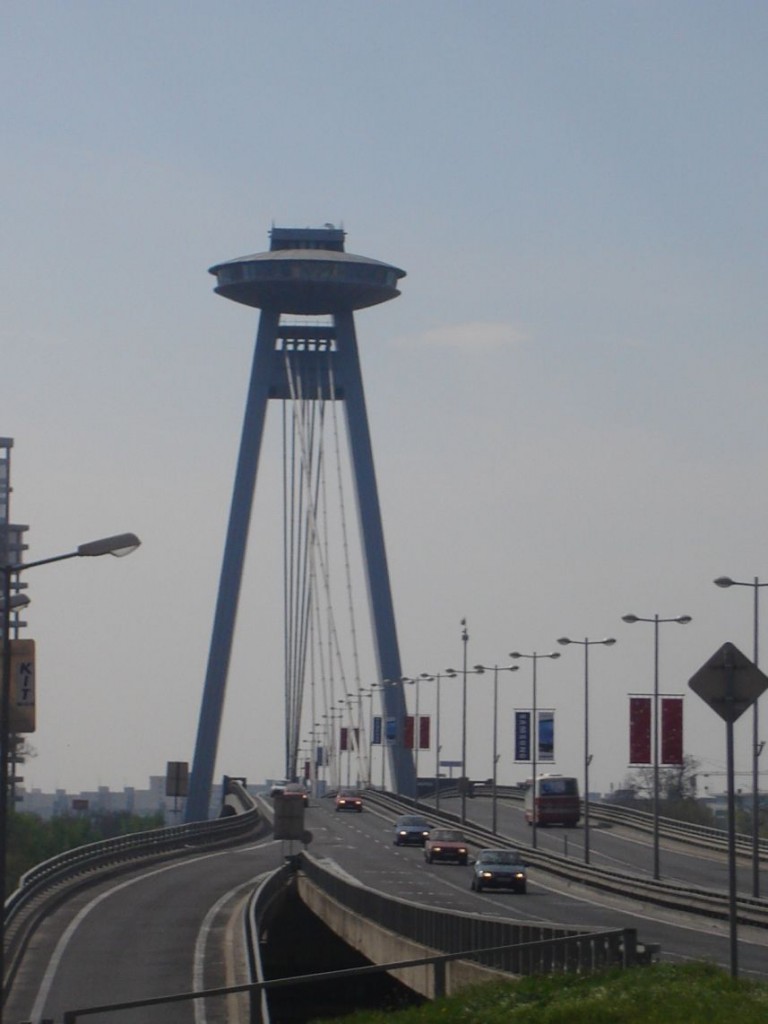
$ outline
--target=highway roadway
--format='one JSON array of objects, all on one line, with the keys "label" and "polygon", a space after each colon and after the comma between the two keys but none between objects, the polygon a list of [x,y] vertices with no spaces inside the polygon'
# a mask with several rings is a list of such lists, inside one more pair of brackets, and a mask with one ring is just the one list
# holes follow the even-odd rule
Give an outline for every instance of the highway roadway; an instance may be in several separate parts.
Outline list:
[{"label": "highway roadway", "polygon": [[[530,868],[527,895],[470,891],[471,867],[425,863],[421,849],[393,846],[391,816],[368,806],[363,814],[334,813],[332,801],[324,800],[319,809],[309,812],[308,825],[314,836],[309,852],[338,862],[339,867],[368,886],[412,900],[449,909],[572,927],[608,928],[634,927],[641,942],[660,944],[663,960],[679,962],[694,959],[707,959],[729,968],[729,924],[693,914],[688,915],[594,891]],[[591,861],[636,875],[651,876],[652,854],[649,837],[628,829],[603,829],[593,826],[590,830]],[[724,857],[662,842],[660,867],[664,878],[726,891],[727,869]],[[768,979],[768,931],[743,928],[739,934],[739,974]],[[552,827],[536,829],[539,848],[567,854],[576,864],[583,859],[583,830]],[[531,842],[531,830],[524,822],[521,805],[500,801],[498,807],[499,832],[509,838],[502,845],[516,844],[523,852]],[[489,828],[492,804],[485,797],[467,801],[467,818]],[[745,861],[738,872],[742,890],[748,893],[751,880],[750,867]],[[459,813],[459,800],[443,800],[442,809]]]},{"label": "highway roadway", "polygon": [[[197,855],[116,878],[86,890],[53,913],[33,941],[6,1005],[6,1024],[48,1018],[59,1020],[66,1009],[245,982],[240,918],[243,902],[261,875],[279,866],[299,846],[269,840],[231,850]],[[426,863],[421,849],[393,846],[393,815],[367,805],[363,813],[335,812],[332,799],[314,800],[306,813],[306,825],[313,837],[308,851],[373,889],[430,906],[561,926],[599,928],[635,927],[642,943],[659,943],[664,960],[708,959],[729,967],[728,923],[674,912],[605,894],[530,869],[527,895],[470,891],[471,867]],[[627,830],[591,828],[592,862],[648,876],[651,859],[650,839]],[[219,998],[194,1012],[190,1004],[122,1012],[119,1017],[94,1016],[94,1024],[139,1024],[219,1024],[243,1012]],[[727,878],[723,857],[697,854],[662,844],[662,876],[724,889]],[[768,933],[746,928],[739,933],[740,975],[768,979]],[[579,829],[537,829],[539,847],[567,854],[576,863],[583,857],[583,832]],[[523,850],[532,838],[518,805],[499,801],[499,829]],[[481,825],[490,825],[490,800],[468,800],[467,817]],[[741,886],[749,891],[749,864],[743,864]],[[458,802],[445,801],[442,807],[458,812]]]},{"label": "highway roadway", "polygon": [[[242,907],[261,876],[280,866],[285,858],[281,843],[270,840],[154,865],[144,871],[121,875],[82,891],[49,916],[28,950],[7,1002],[4,1015],[5,1024],[51,1019],[59,1023],[65,1010],[239,984],[246,981],[242,937]],[[197,1005],[181,1003],[84,1018],[94,1024],[213,1024],[248,1019],[243,1006],[218,999]]]}]

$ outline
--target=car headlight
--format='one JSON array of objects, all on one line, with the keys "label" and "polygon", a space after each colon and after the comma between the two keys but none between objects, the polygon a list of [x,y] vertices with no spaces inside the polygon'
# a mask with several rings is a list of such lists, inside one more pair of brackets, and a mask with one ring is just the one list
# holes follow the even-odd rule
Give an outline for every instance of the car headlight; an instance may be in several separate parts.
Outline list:
[{"label": "car headlight", "polygon": [[399,834],[401,837],[405,837],[407,836],[407,832],[405,831],[400,831]]},{"label": "car headlight", "polygon": [[463,855],[467,853],[467,849],[462,847],[458,851],[460,855]]},{"label": "car headlight", "polygon": [[523,872],[516,872],[515,877],[516,879],[521,880],[525,877]]},{"label": "car headlight", "polygon": [[493,873],[490,871],[482,871],[481,873],[481,877],[491,879],[489,878],[493,878]]}]

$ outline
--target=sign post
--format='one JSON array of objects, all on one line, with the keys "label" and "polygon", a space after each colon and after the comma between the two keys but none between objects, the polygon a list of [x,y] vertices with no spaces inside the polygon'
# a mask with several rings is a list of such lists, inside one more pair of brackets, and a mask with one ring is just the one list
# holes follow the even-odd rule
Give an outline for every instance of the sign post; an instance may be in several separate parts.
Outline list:
[{"label": "sign post", "polygon": [[755,664],[731,643],[727,641],[689,680],[689,687],[707,703],[726,723],[728,815],[729,911],[730,927],[730,952],[731,976],[735,978],[738,974],[737,918],[736,893],[736,869],[734,759],[733,724],[760,696],[768,686],[768,679]]}]

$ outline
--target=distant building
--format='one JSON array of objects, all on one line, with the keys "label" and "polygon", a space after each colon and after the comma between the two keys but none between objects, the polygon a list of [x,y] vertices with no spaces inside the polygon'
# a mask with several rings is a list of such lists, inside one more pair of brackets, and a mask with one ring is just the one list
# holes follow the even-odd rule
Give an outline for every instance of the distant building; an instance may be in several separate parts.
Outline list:
[{"label": "distant building", "polygon": [[[113,791],[104,785],[92,791],[69,793],[62,789],[47,793],[35,788],[29,790],[19,785],[16,794],[16,809],[20,812],[28,812],[46,820],[59,816],[78,814],[114,812],[125,812],[142,816],[161,813],[168,825],[182,823],[184,799],[165,796],[166,781],[165,776],[151,776],[146,790],[128,786],[120,791]],[[221,785],[213,786],[212,799],[212,814],[216,815],[221,802]]]}]

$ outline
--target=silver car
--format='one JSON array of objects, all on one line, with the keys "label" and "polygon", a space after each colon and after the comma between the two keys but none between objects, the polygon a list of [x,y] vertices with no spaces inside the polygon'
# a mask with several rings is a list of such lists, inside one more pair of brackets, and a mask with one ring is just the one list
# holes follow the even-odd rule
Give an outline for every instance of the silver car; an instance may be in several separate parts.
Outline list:
[{"label": "silver car", "polygon": [[423,847],[430,832],[430,826],[426,819],[419,815],[405,815],[398,818],[395,824],[393,841],[395,845],[417,845]]},{"label": "silver car", "polygon": [[479,852],[474,862],[471,889],[478,892],[485,888],[505,888],[524,894],[527,889],[526,865],[518,851],[506,849],[486,849]]}]

